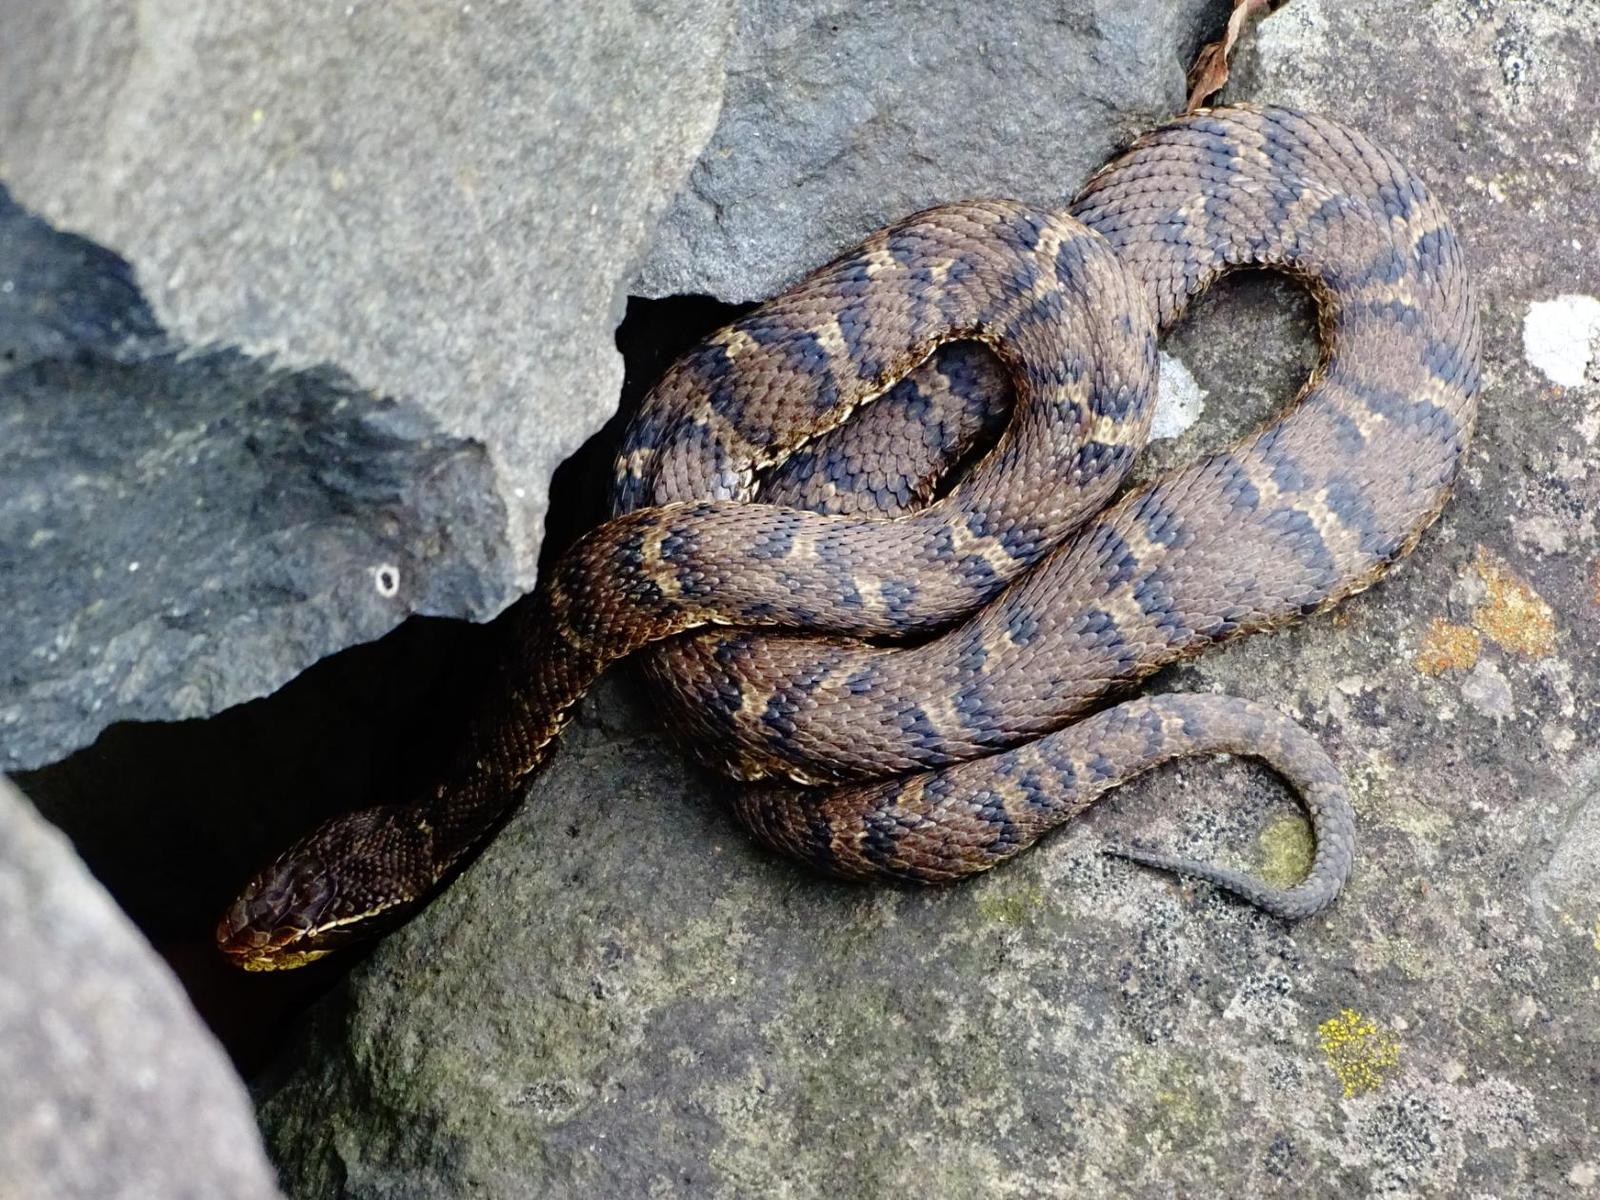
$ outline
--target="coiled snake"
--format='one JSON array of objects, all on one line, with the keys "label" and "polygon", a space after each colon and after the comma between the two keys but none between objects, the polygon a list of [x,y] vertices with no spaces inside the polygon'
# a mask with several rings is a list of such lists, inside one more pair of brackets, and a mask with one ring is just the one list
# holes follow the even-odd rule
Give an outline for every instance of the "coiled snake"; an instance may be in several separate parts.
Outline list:
[{"label": "coiled snake", "polygon": [[[549,572],[516,619],[513,643],[453,766],[413,801],[331,820],[259,874],[218,925],[220,946],[245,968],[294,967],[414,910],[505,817],[587,687],[610,662],[674,635],[700,630],[649,651],[649,669],[713,760],[740,777],[794,780],[750,788],[735,802],[739,816],[760,839],[837,874],[933,882],[981,871],[1015,853],[1125,779],[1175,755],[1221,750],[1263,756],[1296,786],[1312,817],[1318,845],[1308,878],[1285,891],[1194,861],[1124,850],[1127,857],[1208,879],[1285,918],[1313,913],[1334,899],[1350,868],[1353,823],[1338,772],[1311,739],[1286,719],[1242,700],[1206,695],[1137,698],[1069,726],[1104,693],[1224,638],[1278,626],[1361,590],[1411,547],[1442,506],[1469,441],[1479,392],[1479,329],[1458,245],[1436,201],[1392,155],[1334,121],[1280,109],[1205,109],[1149,133],[1096,175],[1066,212],[988,200],[935,208],[888,228],[703,343],[668,371],[631,424],[618,461],[615,518],[591,532]],[[1156,338],[1220,272],[1249,264],[1301,276],[1318,302],[1323,358],[1294,405],[1257,432],[1105,508],[1149,430]],[[945,495],[927,502],[950,443],[990,418],[1008,381],[1016,404],[993,446]],[[952,342],[984,342],[1005,367],[1000,373]]]}]

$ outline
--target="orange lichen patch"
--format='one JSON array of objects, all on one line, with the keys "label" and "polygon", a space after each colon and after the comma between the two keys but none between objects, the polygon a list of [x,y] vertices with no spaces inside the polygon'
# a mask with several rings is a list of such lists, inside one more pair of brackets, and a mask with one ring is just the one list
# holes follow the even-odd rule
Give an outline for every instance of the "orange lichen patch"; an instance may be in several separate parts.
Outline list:
[{"label": "orange lichen patch", "polygon": [[1347,1008],[1318,1026],[1319,1044],[1347,1099],[1383,1084],[1388,1072],[1399,1064],[1400,1042],[1396,1037],[1356,1011]]},{"label": "orange lichen patch", "polygon": [[1486,596],[1473,613],[1473,624],[1482,635],[1511,651],[1532,657],[1544,656],[1554,652],[1555,622],[1553,610],[1533,589],[1496,561],[1480,545],[1474,567],[1485,585]]},{"label": "orange lichen patch", "polygon": [[1465,670],[1476,664],[1482,645],[1479,634],[1471,628],[1450,622],[1442,617],[1434,617],[1424,635],[1414,663],[1417,670],[1425,674],[1437,676],[1450,669]]}]

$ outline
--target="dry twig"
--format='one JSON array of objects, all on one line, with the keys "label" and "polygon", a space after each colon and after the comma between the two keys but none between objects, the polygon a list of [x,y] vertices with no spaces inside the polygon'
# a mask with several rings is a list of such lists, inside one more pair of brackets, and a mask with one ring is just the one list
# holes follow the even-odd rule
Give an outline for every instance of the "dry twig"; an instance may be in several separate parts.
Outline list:
[{"label": "dry twig", "polygon": [[1281,7],[1287,0],[1235,0],[1223,39],[1208,44],[1201,49],[1188,75],[1189,93],[1184,113],[1191,113],[1203,106],[1204,102],[1222,88],[1229,78],[1228,59],[1246,26],[1259,16],[1263,16]]}]

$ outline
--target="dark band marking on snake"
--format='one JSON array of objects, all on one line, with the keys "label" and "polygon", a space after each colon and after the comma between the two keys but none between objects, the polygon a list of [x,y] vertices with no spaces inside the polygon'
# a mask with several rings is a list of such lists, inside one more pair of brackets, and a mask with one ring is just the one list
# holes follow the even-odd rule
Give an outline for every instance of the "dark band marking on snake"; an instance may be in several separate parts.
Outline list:
[{"label": "dark band marking on snake", "polygon": [[[1334,121],[1278,109],[1215,109],[1179,119],[1141,138],[1058,213],[998,200],[944,206],[893,225],[706,341],[667,372],[630,426],[618,462],[616,518],[590,533],[543,578],[455,763],[415,800],[335,818],[253,879],[218,927],[220,945],[246,968],[297,966],[416,908],[513,808],[584,691],[611,661],[693,629],[644,657],[707,757],[744,778],[772,777],[735,801],[740,819],[763,841],[837,875],[937,883],[983,870],[1016,853],[1122,781],[1172,756],[1221,750],[1263,757],[1296,787],[1312,818],[1318,848],[1305,881],[1283,890],[1191,860],[1127,851],[1127,857],[1209,880],[1284,918],[1306,915],[1332,902],[1349,871],[1354,836],[1348,801],[1332,761],[1287,718],[1228,696],[1157,696],[1128,701],[1073,724],[1105,693],[1230,636],[1282,626],[1366,587],[1411,547],[1440,510],[1465,454],[1479,395],[1479,331],[1459,247],[1436,201],[1392,155]],[[1254,434],[1125,496],[1103,512],[1148,431],[1156,336],[1221,272],[1255,264],[1300,276],[1317,300],[1323,357],[1294,405]],[[942,496],[933,495],[952,446],[996,424],[1005,386],[1016,403],[992,448]],[[961,344],[981,341],[1003,364],[999,374]]]}]

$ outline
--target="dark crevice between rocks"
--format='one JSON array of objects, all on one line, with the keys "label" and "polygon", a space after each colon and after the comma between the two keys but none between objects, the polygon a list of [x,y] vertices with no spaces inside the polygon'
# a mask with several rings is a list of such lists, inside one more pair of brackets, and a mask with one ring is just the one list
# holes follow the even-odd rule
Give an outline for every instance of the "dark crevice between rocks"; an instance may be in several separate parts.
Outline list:
[{"label": "dark crevice between rocks", "polygon": [[[291,373],[232,350],[188,350],[160,328],[123,259],[87,240],[54,230],[0,191],[0,423],[7,431],[0,497],[0,599],[9,617],[0,680],[6,701],[25,718],[7,729],[4,761],[30,765],[98,728],[94,743],[52,764],[16,773],[16,782],[73,841],[86,863],[173,966],[242,1069],[260,1065],[291,1015],[338,977],[340,967],[248,979],[229,969],[211,949],[211,925],[246,875],[320,817],[398,790],[428,755],[450,692],[489,642],[486,631],[463,622],[413,619],[381,639],[318,663],[275,694],[199,721],[110,721],[116,711],[170,711],[172,691],[215,695],[220,677],[272,676],[283,655],[393,627],[393,600],[358,595],[357,613],[328,611],[350,599],[310,585],[304,567],[321,553],[331,575],[353,563],[382,562],[397,519],[424,511],[410,487],[477,461],[471,447],[438,456],[393,404],[361,392],[331,367]],[[467,553],[465,566],[435,586],[475,588],[471,570],[489,560]],[[274,639],[263,628],[315,610],[315,619]],[[440,602],[438,594],[416,594],[417,606]]]},{"label": "dark crevice between rocks", "polygon": [[297,1013],[332,985],[357,959],[347,954],[298,972],[246,975],[226,964],[211,944],[214,922],[248,875],[320,820],[341,811],[399,797],[448,747],[446,732],[488,662],[492,628],[459,621],[413,617],[384,638],[325,658],[272,695],[203,719],[165,723],[123,722],[107,728],[93,744],[53,765],[16,775],[16,782],[73,841],[80,855],[179,975],[196,1006],[247,1076],[267,1063]]},{"label": "dark crevice between rocks", "polygon": [[[83,859],[179,975],[195,1004],[247,1078],[261,1075],[309,1004],[328,993],[361,956],[353,950],[295,972],[245,975],[223,962],[211,943],[214,922],[248,875],[319,821],[338,812],[404,797],[448,753],[500,645],[500,621],[482,624],[414,616],[386,636],[324,658],[273,694],[203,719],[174,722],[121,722],[106,728],[93,744],[52,765],[17,774],[16,782],[71,839]],[[619,413],[556,472],[542,562],[546,562],[607,514],[611,460],[628,417],[671,359],[743,310],[703,297],[631,301],[616,339],[626,365]]]},{"label": "dark crevice between rocks", "polygon": [[607,424],[555,470],[539,563],[541,573],[586,531],[609,517],[613,459],[625,428],[646,394],[673,361],[712,332],[738,318],[755,306],[729,304],[705,295],[686,295],[655,299],[629,297],[624,318],[616,333],[616,343],[624,359],[624,376],[618,410]]}]

